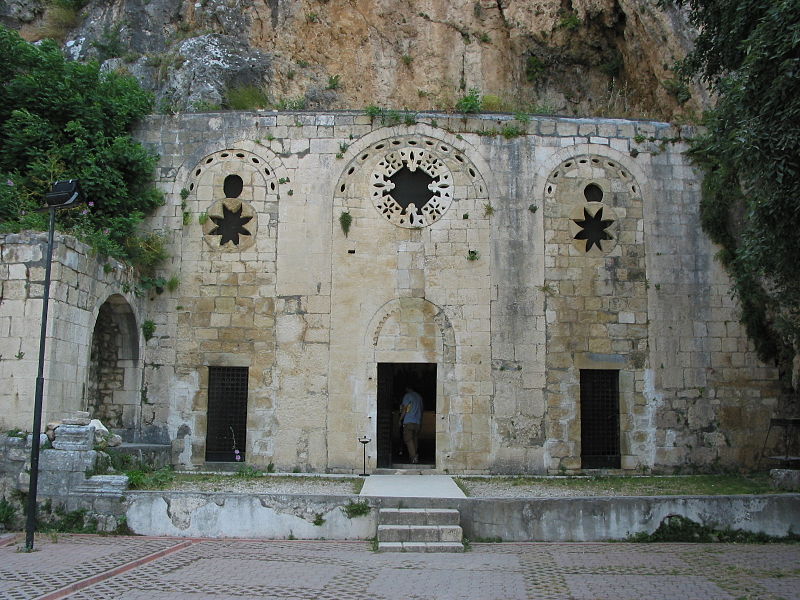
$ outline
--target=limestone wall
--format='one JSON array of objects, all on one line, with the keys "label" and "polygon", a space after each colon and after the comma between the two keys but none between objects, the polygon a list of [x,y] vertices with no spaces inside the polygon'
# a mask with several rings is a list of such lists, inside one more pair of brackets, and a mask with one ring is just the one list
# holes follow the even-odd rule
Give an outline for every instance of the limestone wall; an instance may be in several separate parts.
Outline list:
[{"label": "limestone wall", "polygon": [[[161,154],[160,181],[169,201],[152,223],[172,236],[173,272],[180,271],[181,285],[175,295],[155,298],[151,317],[160,322],[147,354],[162,368],[148,375],[149,392],[171,408],[167,422],[181,463],[205,462],[209,368],[213,366],[248,366],[246,442],[237,441],[251,463],[284,469],[351,471],[360,467],[359,435],[379,436],[378,363],[436,363],[436,468],[459,472],[571,470],[581,468],[580,370],[618,371],[620,467],[626,469],[753,464],[777,395],[775,370],[759,364],[736,319],[725,279],[698,224],[699,180],[683,156],[682,132],[662,123],[537,117],[504,138],[507,117],[428,115],[390,126],[357,112],[314,114],[257,112],[150,117],[138,134]],[[389,199],[395,186],[431,186],[435,201],[404,209]],[[584,220],[610,221],[594,244],[579,235]],[[225,208],[238,235],[223,231]],[[374,466],[379,449],[370,443],[367,457]],[[230,175],[241,178],[241,191],[232,192]],[[343,212],[352,220],[347,234],[339,222]]]},{"label": "limestone wall", "polygon": [[[161,155],[157,177],[167,201],[149,223],[167,239],[170,258],[162,275],[181,279],[177,290],[133,296],[135,280],[115,266],[110,269],[69,238],[60,243],[54,273],[52,348],[48,356],[48,416],[87,407],[140,441],[172,441],[174,462],[189,466],[222,459],[284,470],[353,472],[361,467],[359,436],[368,435],[368,467],[396,460],[386,442],[401,380],[381,380],[379,365],[435,369],[427,417],[434,468],[451,472],[569,472],[595,464],[628,470],[754,466],[777,400],[777,371],[759,363],[737,320],[737,308],[698,221],[699,180],[681,153],[691,129],[679,130],[662,123],[544,117],[513,123],[508,116],[418,115],[389,124],[358,112],[280,113],[264,112],[152,116],[136,134]],[[3,237],[0,374],[3,425],[26,428],[33,391],[44,237],[27,235]],[[606,377],[613,400],[609,423],[585,414],[597,374]],[[591,430],[611,429],[614,457],[590,456]],[[153,338],[144,341],[139,330],[146,319],[155,325]]]},{"label": "limestone wall", "polygon": [[[72,237],[56,234],[54,245],[44,375],[43,424],[92,405],[99,389],[103,388],[107,406],[116,417],[112,426],[136,429],[141,422],[140,391],[143,384],[140,353],[142,300],[134,295],[136,279],[127,267],[117,261],[91,254],[88,247]],[[0,234],[1,261],[0,268],[0,431],[15,428],[30,431],[32,427],[47,246],[47,233]],[[109,327],[116,333],[107,335],[105,362],[92,354],[92,339],[99,317],[102,328]]]}]

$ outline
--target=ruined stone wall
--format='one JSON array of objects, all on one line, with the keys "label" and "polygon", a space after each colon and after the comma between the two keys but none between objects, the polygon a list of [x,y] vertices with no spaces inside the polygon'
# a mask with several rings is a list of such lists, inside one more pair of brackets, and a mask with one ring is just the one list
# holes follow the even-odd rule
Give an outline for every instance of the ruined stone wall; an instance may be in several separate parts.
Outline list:
[{"label": "ruined stone wall", "polygon": [[[45,383],[43,422],[61,418],[76,410],[84,410],[90,402],[90,388],[97,389],[99,380],[107,388],[111,379],[124,379],[113,384],[117,390],[127,390],[125,397],[139,393],[141,368],[137,367],[139,340],[138,326],[132,324],[128,333],[134,348],[120,358],[129,359],[124,374],[117,373],[111,377],[97,377],[98,368],[89,368],[93,334],[101,306],[113,297],[126,306],[129,313],[141,310],[140,301],[133,294],[135,279],[125,266],[116,261],[91,255],[89,248],[72,237],[57,234],[54,243],[44,377]],[[0,429],[18,428],[27,431],[31,429],[38,359],[41,315],[47,251],[47,233],[24,232],[0,236],[2,259],[0,266]],[[138,411],[126,409],[125,425],[131,428],[137,427]],[[121,366],[118,362],[112,369],[118,371]],[[118,395],[114,401],[122,402],[123,398]],[[123,413],[119,404],[120,420]]]}]

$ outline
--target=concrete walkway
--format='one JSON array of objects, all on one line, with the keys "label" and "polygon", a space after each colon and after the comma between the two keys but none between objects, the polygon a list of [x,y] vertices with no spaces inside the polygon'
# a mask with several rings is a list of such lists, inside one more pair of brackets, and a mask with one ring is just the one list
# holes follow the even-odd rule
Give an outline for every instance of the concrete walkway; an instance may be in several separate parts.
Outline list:
[{"label": "concrete walkway", "polygon": [[527,600],[556,599],[583,600],[778,600],[800,600],[800,544],[763,544],[500,543],[475,545],[465,554],[374,553],[367,542],[313,541],[213,540],[61,534],[57,536],[37,535],[33,553],[17,552],[25,536],[0,539],[0,599],[79,600],[231,600],[249,598],[280,600]]},{"label": "concrete walkway", "polygon": [[381,497],[434,498],[465,498],[465,494],[455,483],[452,477],[445,475],[373,475],[366,478],[364,485],[360,493],[361,496]]}]

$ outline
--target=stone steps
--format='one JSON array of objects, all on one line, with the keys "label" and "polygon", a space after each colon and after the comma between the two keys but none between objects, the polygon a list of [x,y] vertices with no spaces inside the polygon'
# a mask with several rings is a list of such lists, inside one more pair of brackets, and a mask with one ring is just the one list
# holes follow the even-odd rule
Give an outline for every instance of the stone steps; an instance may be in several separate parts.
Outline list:
[{"label": "stone steps", "polygon": [[462,540],[463,532],[460,526],[460,512],[454,509],[410,508],[382,508],[379,512],[379,523],[377,531],[378,550],[390,552],[464,552]]}]

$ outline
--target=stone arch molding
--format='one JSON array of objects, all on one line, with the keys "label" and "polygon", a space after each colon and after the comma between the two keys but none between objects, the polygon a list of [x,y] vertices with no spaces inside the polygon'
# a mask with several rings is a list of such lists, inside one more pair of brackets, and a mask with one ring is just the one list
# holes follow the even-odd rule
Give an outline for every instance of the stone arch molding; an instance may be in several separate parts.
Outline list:
[{"label": "stone arch molding", "polygon": [[449,319],[443,309],[435,304],[425,299],[408,297],[395,299],[386,303],[374,314],[366,330],[367,337],[365,341],[367,346],[375,353],[379,351],[379,342],[387,324],[394,318],[402,319],[402,315],[414,312],[420,313],[423,319],[420,325],[424,333],[426,325],[434,325],[441,341],[441,360],[445,363],[455,363],[456,347],[455,332]]},{"label": "stone arch molding", "polygon": [[242,142],[231,147],[214,151],[206,155],[189,170],[184,170],[184,186],[194,200],[197,213],[207,215],[202,224],[203,237],[207,245],[214,250],[222,252],[241,252],[256,244],[260,219],[269,214],[268,205],[278,201],[280,185],[289,178],[284,177],[285,170],[279,158],[268,149],[251,142]]},{"label": "stone arch molding", "polygon": [[629,169],[618,160],[591,152],[573,153],[552,169],[544,182],[543,194],[546,208],[545,216],[556,219],[565,219],[572,245],[577,253],[596,256],[612,253],[625,229],[633,226],[635,230],[626,232],[627,237],[641,235],[641,214],[631,220],[629,211],[633,205],[641,206],[642,198],[641,186]]},{"label": "stone arch molding", "polygon": [[598,158],[613,162],[628,173],[639,186],[638,193],[644,201],[649,201],[652,195],[647,176],[641,165],[628,155],[605,145],[597,144],[578,144],[567,146],[537,164],[536,177],[531,190],[532,197],[543,198],[546,194],[546,188],[554,172],[565,163],[582,156],[592,155]]},{"label": "stone arch molding", "polygon": [[[386,135],[386,131],[375,132],[356,148],[348,151],[351,157],[337,181],[334,191],[335,204],[347,210],[371,205],[381,217],[396,226],[406,228],[426,227],[444,218],[455,218],[448,209],[462,199],[489,200],[489,191],[483,175],[465,150],[446,140],[431,135],[435,130],[428,128],[409,133]],[[422,185],[427,188],[431,198],[419,207],[413,203],[406,205],[396,196],[396,176],[402,172],[424,174]]]}]

